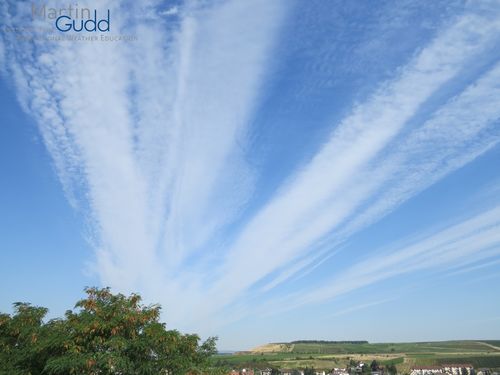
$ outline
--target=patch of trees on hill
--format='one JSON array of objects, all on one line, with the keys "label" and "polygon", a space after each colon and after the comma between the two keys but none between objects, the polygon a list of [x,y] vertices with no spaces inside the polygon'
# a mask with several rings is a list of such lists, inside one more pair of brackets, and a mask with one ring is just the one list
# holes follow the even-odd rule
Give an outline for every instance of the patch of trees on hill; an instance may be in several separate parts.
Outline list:
[{"label": "patch of trees on hill", "polygon": [[358,341],[338,341],[318,340],[299,340],[290,342],[292,344],[367,344],[370,342],[364,340]]}]

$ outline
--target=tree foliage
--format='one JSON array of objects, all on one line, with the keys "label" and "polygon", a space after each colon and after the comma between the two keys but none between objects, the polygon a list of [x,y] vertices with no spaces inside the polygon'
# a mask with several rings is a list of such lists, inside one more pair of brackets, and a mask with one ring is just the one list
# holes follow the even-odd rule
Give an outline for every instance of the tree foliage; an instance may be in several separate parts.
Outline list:
[{"label": "tree foliage", "polygon": [[129,296],[111,293],[110,289],[86,288],[87,297],[77,302],[74,310],[68,310],[64,318],[51,320],[45,323],[43,320],[48,310],[25,303],[14,303],[14,315],[0,314],[0,375],[48,374],[52,375],[73,374],[98,375],[125,374],[168,374],[207,373],[208,358],[216,352],[216,338],[211,338],[200,344],[200,338],[194,334],[182,334],[175,330],[167,330],[165,324],[160,322],[160,305],[141,305],[141,297],[135,293]]},{"label": "tree foliage", "polygon": [[387,367],[387,371],[389,375],[396,375],[397,373],[397,369],[395,365],[393,364],[389,364]]},{"label": "tree foliage", "polygon": [[368,344],[369,342],[365,340],[345,341],[340,341],[320,340],[298,340],[294,341],[291,341],[290,344],[357,344],[355,345],[362,344]]}]

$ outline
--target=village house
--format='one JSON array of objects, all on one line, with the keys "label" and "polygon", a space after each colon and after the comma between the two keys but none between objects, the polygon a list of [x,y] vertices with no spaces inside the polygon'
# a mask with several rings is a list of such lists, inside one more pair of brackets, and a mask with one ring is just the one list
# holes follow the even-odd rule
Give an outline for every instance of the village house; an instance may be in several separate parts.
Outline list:
[{"label": "village house", "polygon": [[377,365],[376,367],[372,367],[371,375],[384,375],[385,367],[381,365]]},{"label": "village house", "polygon": [[465,363],[456,363],[452,364],[443,364],[442,367],[445,373],[455,375],[466,375],[462,373],[464,368],[467,375],[471,375],[471,370],[472,372],[473,367],[471,364]]},{"label": "village house", "polygon": [[336,368],[332,369],[329,375],[349,375],[349,373],[346,368]]},{"label": "village house", "polygon": [[442,374],[443,370],[441,366],[426,366],[422,367],[412,367],[410,375],[427,375]]},{"label": "village house", "polygon": [[244,369],[246,368],[239,370],[233,370],[227,375],[254,375],[254,370],[252,369]]},{"label": "village house", "polygon": [[350,372],[352,374],[361,374],[365,365],[363,362],[359,362],[355,367],[351,367]]}]

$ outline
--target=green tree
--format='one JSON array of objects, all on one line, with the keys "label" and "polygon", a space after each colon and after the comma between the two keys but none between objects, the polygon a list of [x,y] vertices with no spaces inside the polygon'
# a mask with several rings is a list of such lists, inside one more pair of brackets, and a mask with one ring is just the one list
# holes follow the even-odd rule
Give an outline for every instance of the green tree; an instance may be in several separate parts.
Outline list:
[{"label": "green tree", "polygon": [[314,367],[308,368],[310,367],[306,367],[304,370],[304,375],[315,375],[315,372]]},{"label": "green tree", "polygon": [[46,331],[43,326],[43,320],[48,310],[41,307],[36,307],[26,303],[19,302],[14,304],[14,315],[0,314],[0,374],[34,374],[41,373],[48,355],[45,348],[42,340]]},{"label": "green tree", "polygon": [[206,372],[209,365],[208,359],[216,352],[216,338],[210,338],[201,344],[198,336],[192,334],[184,335],[174,330],[167,330],[164,324],[159,322],[160,312],[160,305],[143,306],[139,295],[135,294],[128,296],[110,293],[110,289],[86,288],[87,297],[76,304],[75,311],[69,310],[63,319],[54,319],[44,324],[43,319],[48,309],[22,304],[16,304],[13,317],[6,314],[0,315],[0,374],[48,374],[52,375],[81,374],[85,375],[140,374],[184,374],[189,371],[195,373]]},{"label": "green tree", "polygon": [[390,375],[396,375],[397,373],[397,369],[395,365],[393,364],[389,364],[387,367],[387,371],[389,374]]}]

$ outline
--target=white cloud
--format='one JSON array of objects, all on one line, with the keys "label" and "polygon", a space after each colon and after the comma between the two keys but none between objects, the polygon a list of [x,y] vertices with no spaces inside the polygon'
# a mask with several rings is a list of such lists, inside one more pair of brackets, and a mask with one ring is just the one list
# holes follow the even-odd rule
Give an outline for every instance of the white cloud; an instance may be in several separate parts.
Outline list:
[{"label": "white cloud", "polygon": [[[491,123],[499,116],[495,98],[498,69],[493,69],[489,75],[470,88],[456,101],[449,104],[431,121],[415,132],[400,149],[386,149],[427,99],[444,84],[461,71],[466,63],[491,42],[500,29],[497,19],[490,22],[480,16],[468,15],[460,19],[424,49],[404,68],[396,79],[387,83],[366,103],[359,105],[334,131],[330,139],[306,167],[297,174],[245,227],[228,257],[223,276],[213,290],[225,290],[224,296],[235,296],[280,266],[311,250],[321,238],[353,216],[354,227],[362,227],[356,221],[364,222],[381,217],[388,210],[426,187],[426,179],[434,182],[448,172],[457,168],[485,151],[498,140],[480,136],[480,131],[495,126]],[[355,210],[381,192],[383,198],[368,208],[367,213],[355,215]],[[251,277],[237,278],[243,269],[255,269]],[[445,150],[434,155],[435,142],[439,142],[441,148]],[[463,148],[471,138],[475,140],[465,153]],[[448,164],[441,170],[436,170],[445,159]],[[422,153],[429,156],[430,161],[419,159]],[[463,123],[463,115],[466,110],[468,122]],[[393,174],[402,183],[393,183]],[[386,189],[392,189],[391,194],[382,194]],[[470,106],[481,102],[481,107]],[[462,131],[456,132],[458,125]]]},{"label": "white cloud", "polygon": [[331,317],[336,317],[352,313],[353,312],[369,308],[375,306],[383,304],[394,300],[394,298],[388,298],[390,299],[385,299],[373,301],[361,304],[356,305],[337,311],[334,313],[329,316]]},{"label": "white cloud", "polygon": [[486,262],[465,267],[459,267],[459,269],[448,273],[446,276],[453,276],[462,274],[467,273],[472,271],[476,271],[484,268],[488,268],[495,265],[500,264],[500,259],[493,259],[495,260],[484,261]]},{"label": "white cloud", "polygon": [[[152,23],[130,18],[143,7],[153,9],[157,2],[142,3],[126,14],[113,10],[113,29],[137,34],[138,41],[129,43],[26,43],[18,46],[8,34],[3,39],[6,71],[11,74],[24,109],[35,117],[67,195],[81,211],[87,209],[95,232],[96,270],[104,283],[123,290],[139,290],[153,301],[167,302],[169,321],[187,327],[199,320],[208,332],[215,315],[231,304],[239,306],[239,315],[245,313],[243,297],[255,283],[267,280],[255,293],[264,295],[306,268],[311,269],[326,259],[349,235],[369,225],[436,181],[487,151],[498,142],[499,94],[500,68],[495,65],[464,88],[457,78],[475,58],[499,38],[500,25],[495,13],[467,13],[453,21],[365,102],[355,106],[339,124],[332,124],[332,133],[309,163],[295,173],[249,220],[239,217],[252,195],[258,175],[245,161],[253,129],[249,125],[263,97],[263,85],[272,75],[276,57],[274,50],[288,16],[289,2],[257,0],[250,3],[234,0],[210,6],[190,2],[180,11],[173,7],[166,14],[179,16],[179,27],[174,27],[160,17]],[[306,299],[318,302],[398,274],[431,267],[426,257],[431,253],[437,264],[455,264],[487,254],[482,251],[499,240],[491,227],[480,232],[479,222],[473,220],[461,227],[467,235],[452,231],[436,235],[428,241],[369,261],[374,271],[366,272],[362,263],[335,277],[334,287],[324,287]],[[450,100],[435,102],[439,109],[426,111],[426,106],[445,85],[456,89]],[[3,3],[1,16],[10,25],[25,18],[28,6],[11,15]],[[242,218],[239,228],[229,230],[235,241],[217,235]],[[496,210],[488,219],[497,220]],[[111,1],[100,6],[113,6]]]},{"label": "white cloud", "polygon": [[[414,241],[403,247],[394,249],[382,249],[366,256],[364,259],[326,279],[322,285],[313,289],[298,290],[293,293],[266,304],[263,310],[276,314],[306,305],[315,304],[330,300],[362,288],[393,278],[418,272],[425,272],[431,270],[437,270],[441,272],[479,262],[500,255],[500,205],[473,217]],[[445,276],[451,275],[445,272]]]},{"label": "white cloud", "polygon": [[179,13],[179,8],[176,6],[174,6],[169,8],[164,10],[165,11],[160,12],[160,15],[170,16],[175,15]]},{"label": "white cloud", "polygon": [[[137,35],[137,42],[91,43],[38,41],[16,45],[15,35],[4,35],[8,46],[8,73],[13,75],[20,100],[26,110],[35,117],[69,199],[84,210],[87,206],[95,233],[97,271],[103,282],[123,290],[139,289],[147,294],[159,292],[167,295],[166,299],[183,295],[190,271],[180,273],[179,267],[223,225],[236,215],[252,190],[252,173],[243,160],[246,133],[252,110],[259,101],[260,86],[272,67],[272,49],[290,6],[282,1],[269,2],[259,0],[250,4],[237,1],[228,1],[212,6],[198,6],[194,1],[183,10],[180,28],[168,34],[163,22],[142,22],[136,15],[144,9],[147,14],[156,2],[133,4],[127,13],[113,7],[113,2],[99,3],[102,8],[110,7],[113,15],[113,31]],[[26,2],[10,15],[8,4],[2,4],[2,14],[11,24],[26,22],[31,7]]]}]

